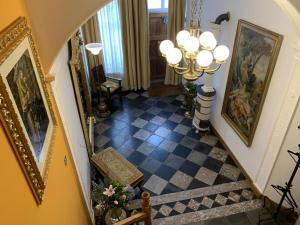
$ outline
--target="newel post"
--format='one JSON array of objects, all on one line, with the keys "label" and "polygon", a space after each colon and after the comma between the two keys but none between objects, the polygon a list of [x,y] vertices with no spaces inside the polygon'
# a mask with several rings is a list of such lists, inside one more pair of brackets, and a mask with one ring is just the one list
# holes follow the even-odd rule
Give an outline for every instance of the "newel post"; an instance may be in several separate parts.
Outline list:
[{"label": "newel post", "polygon": [[152,224],[151,217],[151,211],[150,198],[150,194],[147,192],[143,192],[142,195],[142,210],[146,215],[144,219],[144,224],[146,225],[150,225]]}]

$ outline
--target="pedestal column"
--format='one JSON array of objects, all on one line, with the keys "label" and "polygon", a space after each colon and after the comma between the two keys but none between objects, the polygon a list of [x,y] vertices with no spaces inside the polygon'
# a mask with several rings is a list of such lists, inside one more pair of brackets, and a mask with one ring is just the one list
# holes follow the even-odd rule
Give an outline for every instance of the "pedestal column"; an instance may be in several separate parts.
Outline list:
[{"label": "pedestal column", "polygon": [[197,132],[201,131],[202,132],[206,132],[210,130],[210,125],[209,121],[211,110],[212,105],[216,92],[214,88],[210,86],[207,86],[202,84],[197,87],[197,94],[196,101],[195,112],[193,120],[193,126],[195,127]]}]

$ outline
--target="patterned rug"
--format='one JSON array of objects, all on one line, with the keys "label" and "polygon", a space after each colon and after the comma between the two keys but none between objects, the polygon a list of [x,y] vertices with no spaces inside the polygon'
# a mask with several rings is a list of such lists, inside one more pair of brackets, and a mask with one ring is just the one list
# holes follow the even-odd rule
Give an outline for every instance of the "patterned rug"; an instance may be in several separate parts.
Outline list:
[{"label": "patterned rug", "polygon": [[159,97],[148,97],[147,91],[141,94],[131,92],[124,97],[123,105],[117,107],[109,119],[98,119],[95,128],[95,138],[96,152],[111,146],[117,150],[143,173],[145,177],[143,188],[151,194],[152,214],[155,224],[184,224],[250,211],[261,207],[261,201],[257,200],[246,178],[219,141],[217,137],[212,135],[199,136],[192,127],[192,120],[183,116],[185,111],[182,107],[183,96]]}]

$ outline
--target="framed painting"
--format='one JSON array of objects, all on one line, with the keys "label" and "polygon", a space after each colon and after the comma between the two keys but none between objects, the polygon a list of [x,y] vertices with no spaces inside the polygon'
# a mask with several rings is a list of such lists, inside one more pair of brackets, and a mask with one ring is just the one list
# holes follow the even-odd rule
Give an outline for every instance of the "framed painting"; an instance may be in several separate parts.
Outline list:
[{"label": "framed painting", "polygon": [[85,66],[86,59],[82,53],[85,47],[84,46],[82,35],[79,29],[71,38],[68,44],[70,56],[69,63],[69,67],[77,105],[78,110],[85,140],[88,152],[90,156],[94,153],[94,125],[95,119],[93,115],[92,103],[92,99],[91,82],[88,70]]},{"label": "framed painting", "polygon": [[34,196],[38,204],[41,204],[43,196],[51,153],[51,149],[55,125],[56,123],[47,88],[44,79],[44,75],[30,29],[27,24],[25,18],[19,18],[0,33],[0,120],[11,143],[12,147]]},{"label": "framed painting", "polygon": [[274,32],[245,21],[239,19],[237,30],[230,68],[227,83],[222,110],[222,115],[229,124],[241,138],[247,146],[251,146],[255,133],[269,85],[283,39],[283,36]]}]

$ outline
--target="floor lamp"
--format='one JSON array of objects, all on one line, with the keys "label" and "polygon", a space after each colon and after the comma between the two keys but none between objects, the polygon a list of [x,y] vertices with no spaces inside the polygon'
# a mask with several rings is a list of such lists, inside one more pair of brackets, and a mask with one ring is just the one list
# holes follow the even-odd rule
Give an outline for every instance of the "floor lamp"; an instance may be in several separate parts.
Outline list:
[{"label": "floor lamp", "polygon": [[[85,46],[88,51],[93,55],[95,71],[97,74],[97,76],[99,72],[98,67],[99,66],[97,62],[97,56],[98,58],[101,51],[103,48],[103,44],[99,43],[90,43]],[[98,105],[99,113],[99,117],[101,118],[105,118],[109,116],[110,114],[110,112],[105,102],[101,100],[101,86],[99,91],[98,89],[99,99],[99,107]]]}]

